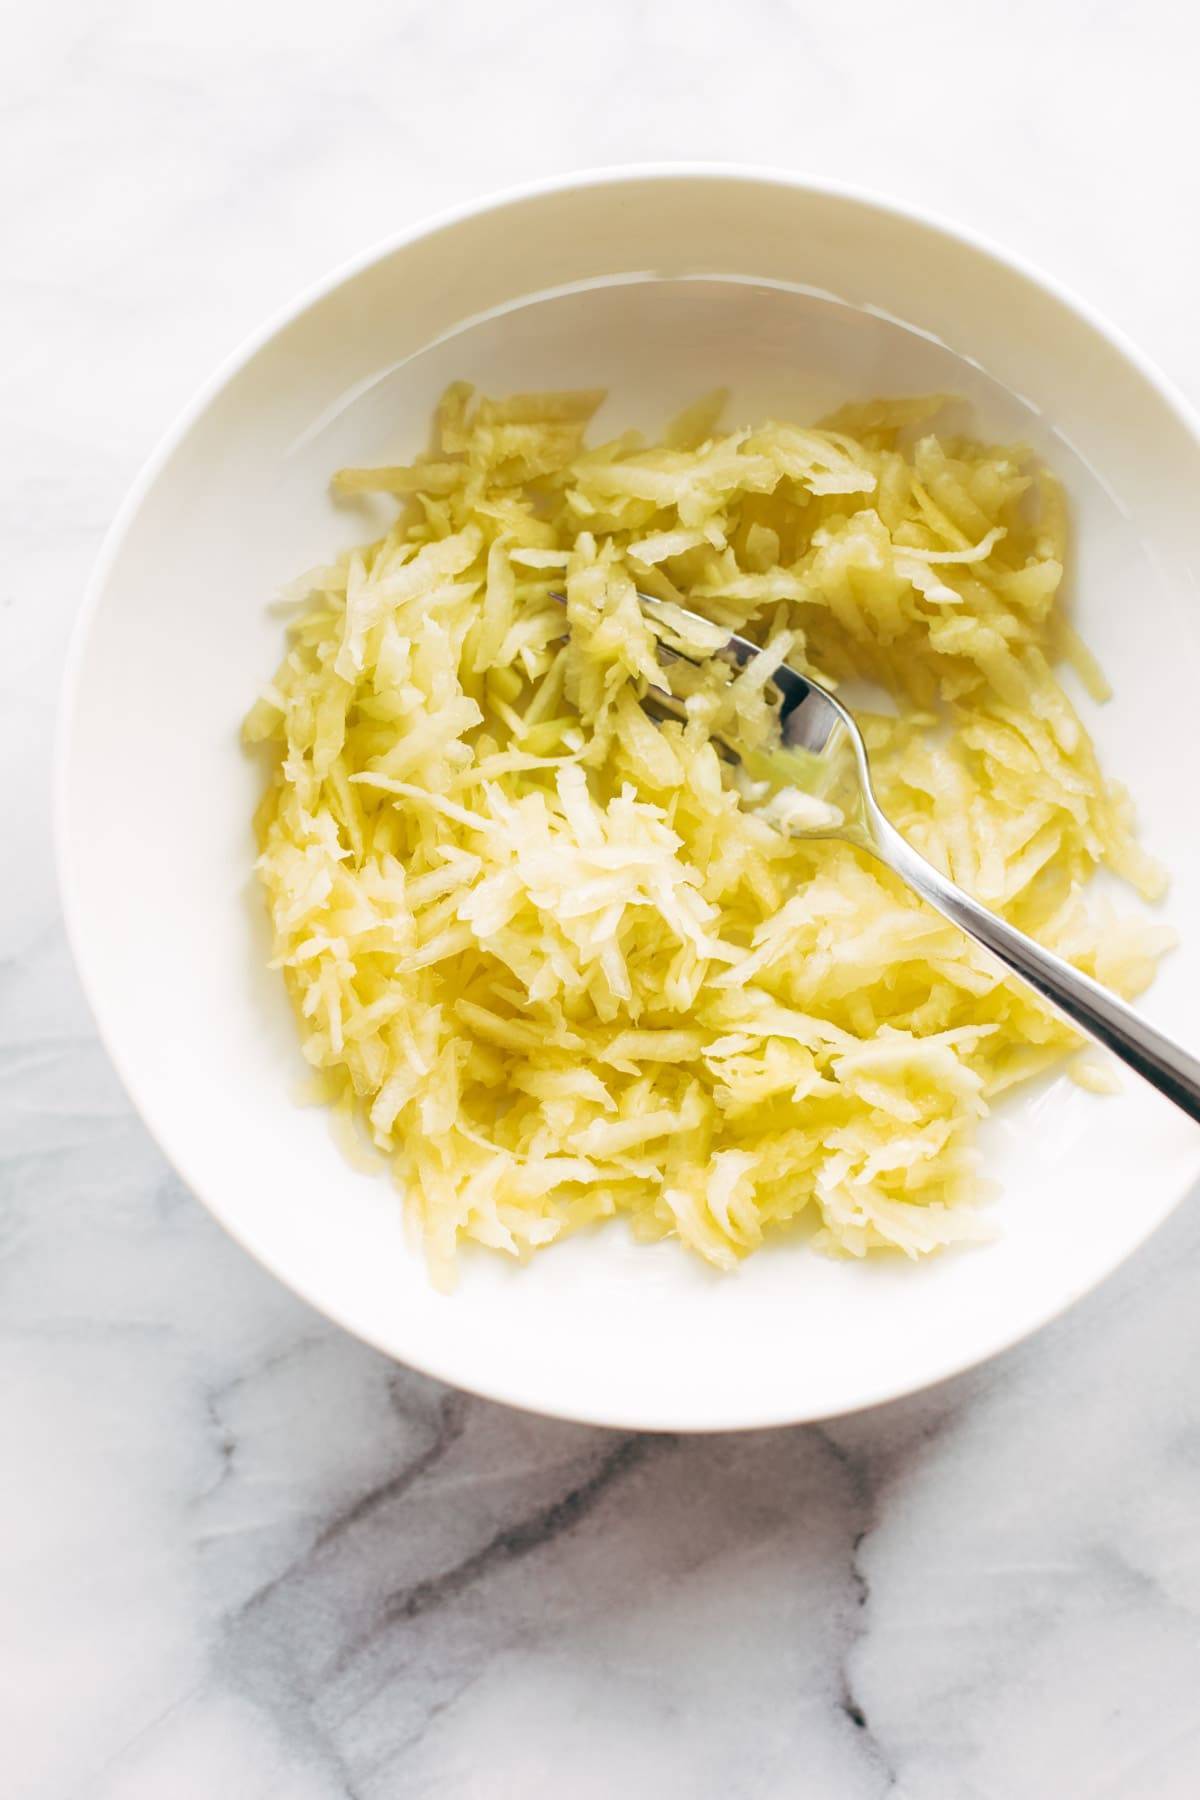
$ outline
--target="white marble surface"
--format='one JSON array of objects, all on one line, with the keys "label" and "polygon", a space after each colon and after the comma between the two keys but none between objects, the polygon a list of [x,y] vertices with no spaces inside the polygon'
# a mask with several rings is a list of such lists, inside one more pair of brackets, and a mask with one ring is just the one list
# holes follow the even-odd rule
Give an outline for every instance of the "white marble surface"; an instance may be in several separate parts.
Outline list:
[{"label": "white marble surface", "polygon": [[551,169],[654,157],[736,157],[834,173],[967,219],[1086,291],[1200,399],[1196,14],[1173,0],[1014,0],[1005,9],[934,3],[674,0],[230,3],[46,1],[7,16],[0,70],[0,742],[5,880],[0,885],[0,1619],[0,1791],[14,1800],[361,1800],[688,1796],[711,1800],[1192,1800],[1200,1785],[1200,1216],[1193,1203],[1102,1293],[1023,1349],[926,1397],[830,1426],[722,1441],[639,1439],[538,1421],[436,1389],[329,1328],[249,1263],[180,1187],[131,1113],[95,1040],[62,944],[50,858],[46,772],[62,647],[99,539],[136,467],[196,383],[259,318],[362,244],[447,201]]}]

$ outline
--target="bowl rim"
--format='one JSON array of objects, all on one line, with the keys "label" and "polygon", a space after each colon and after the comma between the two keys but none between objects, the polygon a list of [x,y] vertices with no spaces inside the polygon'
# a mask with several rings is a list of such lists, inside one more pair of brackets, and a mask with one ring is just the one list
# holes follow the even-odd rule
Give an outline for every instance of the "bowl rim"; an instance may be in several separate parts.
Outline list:
[{"label": "bowl rim", "polygon": [[[239,1247],[317,1313],[392,1360],[471,1394],[533,1414],[603,1427],[652,1431],[678,1431],[678,1419],[641,1417],[634,1425],[600,1406],[543,1406],[488,1385],[486,1373],[474,1382],[447,1370],[437,1352],[403,1355],[318,1295],[312,1284],[285,1277],[246,1240],[222,1203],[188,1173],[186,1153],[174,1147],[143,1100],[138,1075],[118,1048],[98,1001],[86,956],[68,820],[68,774],[79,688],[91,631],[114,566],[142,506],[168,461],[212,403],[278,334],[335,290],[412,244],[477,216],[556,193],[627,184],[730,181],[828,197],[882,213],[955,242],[1046,293],[1100,336],[1136,371],[1200,447],[1200,409],[1125,332],[1075,291],[1033,261],[933,209],[809,171],[721,160],[654,160],[563,171],[490,190],[423,216],[338,263],[273,311],[225,355],[167,427],[139,468],[100,544],[70,630],[61,675],[53,742],[51,811],[54,864],[66,940],[98,1038],[144,1128],[171,1168]],[[1188,1183],[1161,1215],[1140,1228],[1099,1271],[1068,1287],[1036,1321],[1001,1333],[989,1348],[953,1357],[937,1377],[881,1378],[851,1406],[717,1416],[685,1429],[700,1434],[782,1427],[854,1414],[938,1387],[1010,1350],[1062,1316],[1131,1259],[1192,1190]]]}]

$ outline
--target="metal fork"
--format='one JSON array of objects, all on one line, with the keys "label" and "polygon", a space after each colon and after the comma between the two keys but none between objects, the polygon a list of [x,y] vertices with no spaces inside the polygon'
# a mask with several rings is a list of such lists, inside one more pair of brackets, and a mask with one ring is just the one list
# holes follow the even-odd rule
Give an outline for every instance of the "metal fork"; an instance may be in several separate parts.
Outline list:
[{"label": "metal fork", "polygon": [[[865,742],[851,714],[828,690],[785,665],[775,671],[771,679],[780,696],[779,717],[783,746],[815,757],[821,798],[831,803],[828,822],[791,828],[795,836],[843,839],[862,847],[895,872],[922,898],[990,952],[1075,1025],[1104,1046],[1200,1123],[1200,1061],[1098,983],[987,909],[920,855],[883,814],[873,790]],[[759,655],[758,646],[732,633],[717,653],[743,666]],[[651,616],[677,617],[682,608],[659,611],[661,603],[641,593],[638,598]],[[676,711],[671,695],[648,696],[651,712]],[[684,616],[711,631],[711,621],[687,612]],[[662,647],[667,658],[681,654]],[[725,746],[736,757],[736,746]]]}]

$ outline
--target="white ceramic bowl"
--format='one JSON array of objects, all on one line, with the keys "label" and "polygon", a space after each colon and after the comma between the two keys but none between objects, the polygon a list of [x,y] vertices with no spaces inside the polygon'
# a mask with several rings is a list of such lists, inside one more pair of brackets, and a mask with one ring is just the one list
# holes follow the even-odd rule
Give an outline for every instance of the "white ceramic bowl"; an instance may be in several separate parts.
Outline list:
[{"label": "white ceramic bowl", "polygon": [[391,1355],[460,1386],[541,1412],[637,1428],[728,1429],[825,1417],[908,1392],[978,1362],[1058,1313],[1126,1258],[1186,1192],[1200,1168],[1200,1133],[1130,1077],[1120,1098],[1094,1099],[1060,1079],[1002,1109],[982,1138],[989,1168],[1002,1184],[995,1243],[923,1265],[832,1263],[792,1244],[761,1252],[733,1277],[717,1277],[671,1244],[634,1248],[618,1225],[554,1249],[523,1269],[474,1253],[452,1298],[434,1292],[404,1230],[396,1191],[345,1164],[320,1113],[293,1104],[301,1063],[280,980],[269,974],[249,823],[260,777],[238,748],[239,719],[280,656],[282,625],[266,608],[283,581],[370,530],[362,511],[332,505],[326,477],[338,463],[400,458],[423,443],[431,405],[446,380],[462,375],[492,390],[577,384],[612,390],[602,423],[651,423],[717,381],[733,386],[735,415],[765,408],[810,415],[842,398],[948,387],[969,393],[983,429],[1034,441],[1068,478],[1078,523],[1077,598],[1084,633],[1116,680],[1117,700],[1090,720],[1109,765],[1134,787],[1149,844],[1175,872],[1169,909],[1185,935],[1145,1006],[1157,1023],[1195,1040],[1200,1019],[1200,834],[1195,829],[1195,695],[1200,688],[1194,496],[1200,487],[1198,425],[1158,376],[1108,328],[1045,280],[956,231],[854,193],[776,175],[689,167],[576,176],[461,210],[385,244],[302,298],[221,370],[169,435],[129,497],[100,559],[70,660],[60,752],[58,814],[62,885],[71,940],[107,1046],[142,1116],[183,1177],[245,1248],[320,1310]]}]

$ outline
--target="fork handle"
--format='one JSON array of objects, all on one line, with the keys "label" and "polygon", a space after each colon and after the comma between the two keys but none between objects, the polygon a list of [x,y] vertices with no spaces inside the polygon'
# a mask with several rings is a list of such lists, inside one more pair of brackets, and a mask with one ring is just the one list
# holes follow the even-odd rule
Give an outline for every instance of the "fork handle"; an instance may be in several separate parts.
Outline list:
[{"label": "fork handle", "polygon": [[1200,1123],[1200,1061],[1147,1022],[1122,1000],[977,902],[918,853],[883,815],[872,807],[867,846],[927,902],[982,945],[1069,1020],[1116,1055],[1196,1121]]}]

